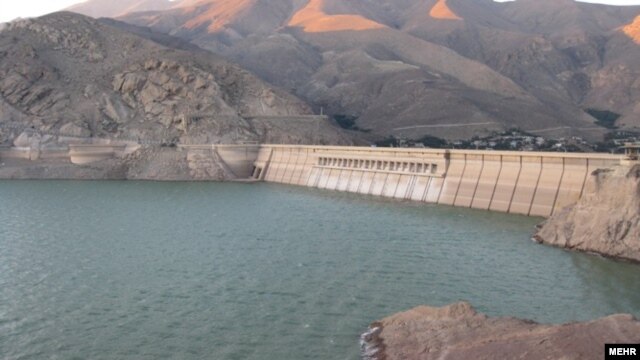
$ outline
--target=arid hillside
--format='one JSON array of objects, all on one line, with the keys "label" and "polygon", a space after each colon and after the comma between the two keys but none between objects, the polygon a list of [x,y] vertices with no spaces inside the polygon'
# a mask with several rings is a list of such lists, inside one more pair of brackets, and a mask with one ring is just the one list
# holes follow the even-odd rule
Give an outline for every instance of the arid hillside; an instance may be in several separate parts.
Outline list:
[{"label": "arid hillside", "polygon": [[108,1],[92,1],[79,3],[68,8],[68,10],[74,12],[94,17],[115,17],[125,15],[129,13],[136,12],[160,10],[168,9],[176,4],[168,0],[110,0]]},{"label": "arid hillside", "polygon": [[[243,0],[184,0],[171,3],[170,8],[155,11],[131,12],[118,19],[185,39],[201,47],[218,53],[250,70],[268,82],[289,90],[308,102],[318,111],[321,107],[330,114],[355,119],[358,128],[372,131],[366,136],[380,137],[389,135],[415,137],[429,134],[451,138],[462,138],[515,127],[549,136],[577,135],[594,139],[608,131],[587,110],[608,111],[620,115],[615,124],[606,125],[629,129],[640,128],[640,47],[637,30],[640,7],[618,7],[581,3],[570,0],[522,0],[499,4],[490,0]],[[97,8],[105,0],[91,0],[85,4],[85,12],[95,3]]]},{"label": "arid hillside", "polygon": [[[307,123],[295,120],[295,116],[313,114],[306,103],[282,90],[272,87],[243,69],[212,54],[163,35],[168,47],[113,26],[113,21],[100,21],[74,13],[62,12],[31,20],[12,22],[0,35],[0,144],[12,144],[25,130],[50,135],[45,141],[58,142],[58,134],[82,138],[137,139],[169,144],[195,142],[231,143],[246,141],[308,143],[314,141],[328,143],[343,143],[348,142],[338,129],[325,122]],[[290,118],[292,123],[276,118]]]}]

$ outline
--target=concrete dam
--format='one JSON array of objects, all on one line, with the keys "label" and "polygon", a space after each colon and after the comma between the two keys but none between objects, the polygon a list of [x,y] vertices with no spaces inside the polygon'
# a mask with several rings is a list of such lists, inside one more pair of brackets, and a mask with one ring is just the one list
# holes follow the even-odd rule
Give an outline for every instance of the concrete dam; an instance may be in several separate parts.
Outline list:
[{"label": "concrete dam", "polygon": [[238,177],[248,177],[261,181],[310,187],[431,203],[526,215],[547,217],[559,210],[578,201],[589,184],[591,173],[597,169],[619,166],[624,157],[620,155],[584,153],[556,153],[389,148],[273,145],[208,145],[209,150],[215,147],[216,154]]},{"label": "concrete dam", "polygon": [[[231,178],[287,184],[462,207],[534,216],[549,217],[555,212],[578,201],[593,180],[592,173],[598,169],[615,167],[625,162],[625,155],[582,153],[566,153],[393,148],[250,144],[234,145],[209,144],[205,145],[178,145],[179,151],[186,152],[186,159],[190,168],[198,169],[216,164]],[[134,142],[112,142],[70,145],[60,149],[44,149],[29,147],[0,149],[0,158],[35,159],[66,159],[72,163],[82,165],[110,158],[122,158],[136,151],[141,146]]]}]

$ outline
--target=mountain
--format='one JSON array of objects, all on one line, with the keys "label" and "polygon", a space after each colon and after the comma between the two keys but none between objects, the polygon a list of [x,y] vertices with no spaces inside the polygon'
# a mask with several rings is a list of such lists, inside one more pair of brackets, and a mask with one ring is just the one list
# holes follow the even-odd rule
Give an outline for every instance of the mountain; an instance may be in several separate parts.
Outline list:
[{"label": "mountain", "polygon": [[[640,128],[640,93],[638,89],[640,49],[638,30],[640,6],[619,7],[581,3],[570,0],[521,0],[503,3],[486,0],[184,0],[174,2],[170,8],[156,11],[132,12],[118,18],[123,21],[179,37],[238,63],[270,83],[287,89],[311,104],[317,112],[322,108],[332,115],[356,119],[357,128],[369,130],[368,137],[437,135],[449,138],[463,138],[516,127],[547,136],[578,135],[595,140],[608,131],[590,115],[595,110],[620,114],[615,126],[631,130]],[[89,0],[86,6],[102,0]]]},{"label": "mountain", "polygon": [[638,16],[630,23],[624,26],[622,29],[625,35],[632,39],[634,42],[640,45],[640,16]]},{"label": "mountain", "polygon": [[161,10],[169,9],[176,4],[168,0],[98,0],[92,0],[71,6],[67,10],[77,13],[93,17],[115,17],[125,15],[134,12]]},{"label": "mountain", "polygon": [[296,123],[286,127],[269,117],[285,118],[313,114],[306,103],[282,90],[271,86],[239,67],[215,55],[167,35],[156,34],[153,41],[121,28],[112,20],[101,21],[64,11],[35,19],[10,23],[0,34],[0,144],[13,142],[26,129],[48,134],[52,147],[58,139],[57,134],[86,138],[127,139],[136,138],[164,143],[181,142],[227,142],[250,141],[308,143],[315,139],[327,143],[345,143],[349,141],[338,130],[327,123],[307,125]]}]

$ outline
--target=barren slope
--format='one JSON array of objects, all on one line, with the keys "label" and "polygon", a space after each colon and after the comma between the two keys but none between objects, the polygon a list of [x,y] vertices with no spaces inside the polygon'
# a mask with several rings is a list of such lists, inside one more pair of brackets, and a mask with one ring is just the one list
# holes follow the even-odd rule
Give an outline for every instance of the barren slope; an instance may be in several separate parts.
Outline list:
[{"label": "barren slope", "polygon": [[[287,126],[256,128],[247,118],[265,116],[292,116],[310,114],[311,110],[304,102],[283,91],[269,86],[243,69],[202,50],[183,51],[167,47],[84,16],[70,13],[57,13],[40,18],[12,23],[0,36],[0,113],[7,114],[1,121],[0,143],[13,141],[24,129],[30,127],[46,134],[61,133],[78,137],[135,138],[166,142],[200,142],[273,141],[287,134]],[[337,130],[325,125],[314,125],[309,128],[320,132],[317,136],[325,142],[344,143],[345,139]],[[296,142],[309,142],[311,135],[299,130],[290,140]]]},{"label": "barren slope", "polygon": [[[617,125],[632,129],[636,124],[637,104],[640,97],[634,88],[637,74],[634,18],[640,14],[640,7],[618,7],[579,3],[569,0],[523,0],[507,3],[497,3],[490,0],[269,0],[183,0],[170,10],[126,15],[123,20],[185,38],[202,47],[219,52],[270,82],[288,88],[317,108],[326,107],[332,115],[341,114],[358,117],[358,126],[371,129],[381,136],[395,134],[393,129],[411,127],[454,138],[463,124],[493,124],[458,133],[460,138],[472,133],[515,127],[542,132],[548,136],[579,135],[594,139],[606,132],[584,110],[592,108],[623,114]],[[454,125],[448,129],[429,125]]]}]

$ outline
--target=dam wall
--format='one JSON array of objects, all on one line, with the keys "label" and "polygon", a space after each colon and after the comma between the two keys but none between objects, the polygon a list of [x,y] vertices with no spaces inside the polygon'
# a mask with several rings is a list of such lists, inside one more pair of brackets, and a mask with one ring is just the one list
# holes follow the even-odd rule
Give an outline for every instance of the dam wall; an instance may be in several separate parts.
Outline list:
[{"label": "dam wall", "polygon": [[[576,153],[557,153],[390,148],[285,145],[250,144],[230,144],[178,145],[178,151],[184,152],[193,180],[222,180],[245,179],[294,185],[430,203],[534,216],[548,217],[561,209],[578,201],[594,177],[590,176],[596,169],[621,167],[627,157],[623,155]],[[114,143],[70,144],[66,147],[50,148],[37,146],[0,148],[0,161],[13,159],[67,161],[80,166],[109,159],[123,158],[139,149],[138,143]]]},{"label": "dam wall", "polygon": [[605,154],[481,151],[388,148],[340,147],[261,145],[258,151],[251,176],[256,180],[416,201],[533,216],[547,217],[559,210],[578,201],[582,195],[592,172],[597,169],[619,166],[622,156]]}]

